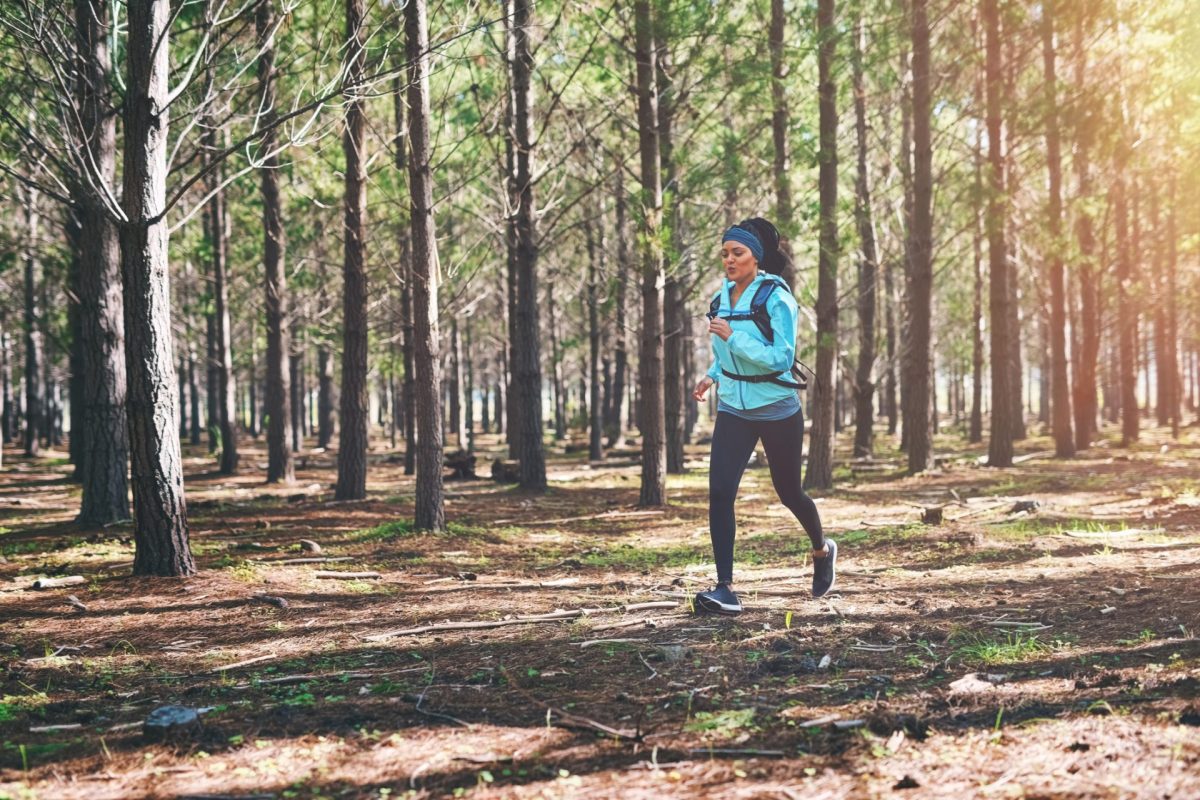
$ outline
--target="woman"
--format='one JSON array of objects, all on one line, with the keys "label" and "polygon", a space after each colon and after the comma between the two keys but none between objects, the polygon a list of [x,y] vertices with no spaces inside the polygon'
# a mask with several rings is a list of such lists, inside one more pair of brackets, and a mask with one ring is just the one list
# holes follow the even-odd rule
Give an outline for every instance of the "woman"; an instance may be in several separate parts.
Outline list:
[{"label": "woman", "polygon": [[[820,518],[813,500],[804,493],[801,483],[803,416],[795,383],[790,382],[797,324],[797,306],[791,291],[778,276],[788,262],[776,227],[763,218],[751,218],[729,228],[722,238],[721,255],[727,277],[712,304],[708,320],[715,362],[692,392],[696,401],[703,401],[710,386],[718,385],[719,408],[712,439],[710,465],[710,532],[717,570],[716,588],[696,595],[696,609],[723,614],[740,614],[742,607],[733,589],[734,503],[741,477],[757,443],[762,440],[776,493],[783,504],[793,513],[811,539],[814,559],[813,597],[821,597],[831,590],[835,579],[836,543],[824,537]],[[774,287],[763,285],[771,280],[778,284]]]}]

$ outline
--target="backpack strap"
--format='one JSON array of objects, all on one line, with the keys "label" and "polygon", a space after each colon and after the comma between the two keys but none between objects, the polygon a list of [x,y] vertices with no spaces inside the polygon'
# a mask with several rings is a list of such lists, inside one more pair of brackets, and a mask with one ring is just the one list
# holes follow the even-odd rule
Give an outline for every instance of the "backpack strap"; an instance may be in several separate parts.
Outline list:
[{"label": "backpack strap", "polygon": [[[735,312],[723,317],[727,320],[748,320],[753,321],[768,344],[773,344],[774,337],[769,314],[766,309],[767,301],[776,288],[783,284],[779,281],[772,278],[761,282],[751,300],[749,312]],[[709,314],[710,318],[717,316],[720,302],[719,294],[711,301]]]}]

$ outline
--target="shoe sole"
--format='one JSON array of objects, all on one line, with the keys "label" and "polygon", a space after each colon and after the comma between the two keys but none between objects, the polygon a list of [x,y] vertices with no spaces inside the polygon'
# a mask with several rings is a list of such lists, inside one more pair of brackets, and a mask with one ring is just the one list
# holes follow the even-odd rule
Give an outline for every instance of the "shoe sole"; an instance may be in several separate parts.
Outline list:
[{"label": "shoe sole", "polygon": [[814,600],[828,595],[832,591],[836,585],[836,570],[837,548],[836,542],[829,540],[829,544],[832,552],[825,558],[833,558],[833,564],[835,568],[833,580],[825,591],[820,594],[813,594]]},{"label": "shoe sole", "polygon": [[735,616],[742,613],[742,608],[731,609],[719,603],[703,598],[698,597],[695,602],[697,609],[706,612],[729,616]]}]

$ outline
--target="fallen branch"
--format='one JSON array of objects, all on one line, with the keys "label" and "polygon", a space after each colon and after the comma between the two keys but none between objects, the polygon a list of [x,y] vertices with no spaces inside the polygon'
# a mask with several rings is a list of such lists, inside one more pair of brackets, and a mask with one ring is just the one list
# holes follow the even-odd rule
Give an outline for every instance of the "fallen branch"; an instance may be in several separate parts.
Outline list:
[{"label": "fallen branch", "polygon": [[589,647],[607,644],[616,644],[646,642],[646,639],[624,638],[617,638],[613,639],[601,639],[589,640],[578,643],[581,649],[585,649]]},{"label": "fallen branch", "polygon": [[[616,729],[594,720],[569,713],[549,706],[545,706],[547,711],[547,722],[564,728],[589,730],[611,736],[622,741],[640,742],[642,738],[640,732]],[[559,720],[554,720],[554,715],[558,715]]]},{"label": "fallen branch", "polygon": [[79,611],[84,612],[88,610],[87,606],[83,603],[75,595],[71,594],[65,598],[66,603]]},{"label": "fallen branch", "polygon": [[1148,534],[1160,534],[1164,532],[1160,529],[1154,529],[1133,528],[1116,531],[1101,531],[1097,532],[1080,530],[1063,531],[1064,535],[1074,538],[1103,541],[1104,540],[1114,538],[1131,538]]},{"label": "fallen branch", "polygon": [[61,724],[44,726],[30,727],[29,730],[30,733],[44,733],[74,730],[78,730],[82,728],[82,724],[76,723],[70,724]]},{"label": "fallen branch", "polygon": [[685,618],[685,615],[673,615],[651,618],[642,618],[607,624],[590,628],[592,632],[600,632],[639,626],[644,625],[648,628],[657,628],[660,622]]},{"label": "fallen branch", "polygon": [[688,751],[692,757],[708,757],[712,758],[719,757],[727,758],[762,757],[781,758],[785,756],[784,751],[776,750],[738,749],[699,748]]},{"label": "fallen branch", "polygon": [[265,565],[287,565],[313,563],[347,562],[354,560],[354,557],[348,556],[342,557],[301,557],[276,560],[258,561],[253,563]]},{"label": "fallen branch", "polygon": [[252,599],[269,604],[281,609],[285,609],[289,607],[289,603],[285,598],[266,594],[255,594]]},{"label": "fallen branch", "polygon": [[74,575],[72,576],[42,578],[35,580],[32,585],[32,589],[46,589],[85,584],[88,580],[82,576]]},{"label": "fallen branch", "polygon": [[572,517],[543,520],[532,520],[508,519],[496,520],[493,524],[499,525],[511,523],[518,523],[524,526],[533,526],[602,519],[623,519],[653,516],[663,514],[663,510],[644,510],[640,511],[620,512],[609,511],[596,514]]},{"label": "fallen branch", "polygon": [[365,637],[361,640],[375,642],[401,636],[409,636],[432,632],[464,630],[483,630],[523,624],[534,624],[575,619],[593,614],[635,611],[653,608],[675,608],[677,603],[665,601],[650,602],[605,608],[585,608],[552,612],[547,614],[517,617],[510,619],[490,621],[471,621],[440,623],[390,631]]},{"label": "fallen branch", "polygon": [[277,658],[277,654],[268,654],[261,656],[252,658],[230,664],[217,667],[209,671],[213,672],[222,672],[257,663]]},{"label": "fallen branch", "polygon": [[382,579],[382,574],[373,571],[355,572],[327,571],[314,571],[313,576],[318,579],[343,580],[374,579]]}]

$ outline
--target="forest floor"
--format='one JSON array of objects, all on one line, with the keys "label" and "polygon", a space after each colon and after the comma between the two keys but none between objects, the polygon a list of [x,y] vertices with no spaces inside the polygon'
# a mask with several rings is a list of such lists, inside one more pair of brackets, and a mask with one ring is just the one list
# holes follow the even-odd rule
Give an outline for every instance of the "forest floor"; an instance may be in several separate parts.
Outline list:
[{"label": "forest floor", "polygon": [[[549,455],[550,490],[536,498],[486,480],[447,483],[450,532],[432,536],[411,530],[413,484],[392,452],[373,452],[366,502],[333,502],[333,455],[300,454],[294,487],[265,487],[262,443],[247,449],[240,478],[217,476],[203,447],[187,449],[189,514],[199,574],[186,580],[131,578],[130,525],[88,532],[71,525],[79,495],[62,452],[31,461],[6,451],[0,484],[0,798],[806,798],[1200,798],[1200,430],[1192,427],[1179,444],[1153,429],[1131,450],[1104,440],[1076,461],[1055,461],[1045,437],[1019,443],[1019,465],[999,471],[978,466],[982,449],[939,436],[937,470],[905,478],[894,451],[868,466],[838,468],[837,487],[817,497],[827,531],[840,543],[838,586],[827,599],[811,600],[807,539],[775,498],[765,467],[748,469],[740,496],[737,587],[748,610],[738,618],[693,615],[687,599],[713,576],[707,529],[707,447],[690,448],[688,474],[669,477],[669,507],[637,509],[639,469],[627,449],[596,465],[558,445]],[[202,725],[163,744],[146,741],[141,721],[164,703],[203,709]],[[82,585],[36,591],[36,577],[81,574]],[[419,630],[448,622],[504,622],[494,628]],[[378,578],[324,579],[318,571],[377,572]],[[942,524],[920,523],[926,506],[944,506]],[[481,451],[499,453],[495,439],[482,436]],[[301,539],[316,541],[321,553],[301,550]],[[559,611],[560,620],[518,620]]]}]

